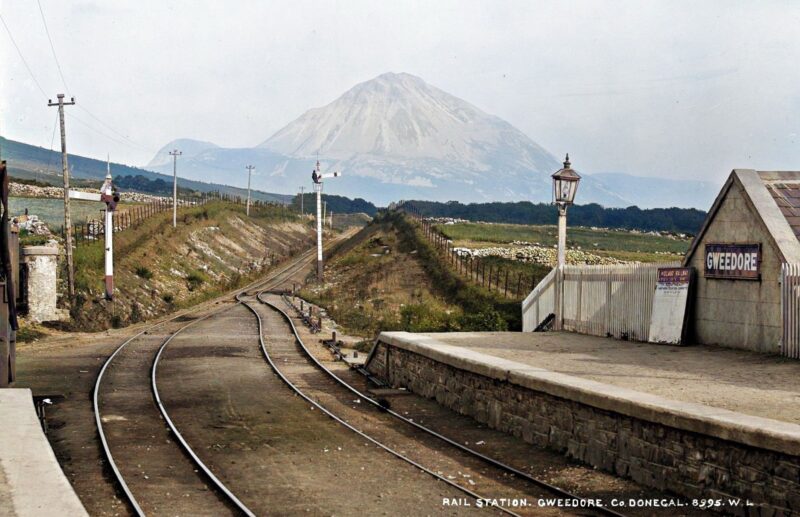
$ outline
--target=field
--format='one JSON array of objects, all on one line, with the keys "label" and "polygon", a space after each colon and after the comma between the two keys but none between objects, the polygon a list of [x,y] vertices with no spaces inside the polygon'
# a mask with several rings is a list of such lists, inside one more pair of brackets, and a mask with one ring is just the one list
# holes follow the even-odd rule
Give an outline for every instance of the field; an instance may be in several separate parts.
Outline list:
[{"label": "field", "polygon": [[[26,207],[31,215],[36,215],[52,229],[61,228],[64,222],[64,204],[62,199],[44,198],[10,197],[9,202],[10,215],[14,216],[24,214]],[[101,203],[89,201],[72,200],[70,203],[71,213],[73,223],[80,223],[85,222],[90,218],[100,219],[105,205]]]},{"label": "field", "polygon": [[[620,230],[593,229],[582,227],[569,227],[567,235],[569,248],[575,248],[602,256],[606,256],[628,261],[652,262],[678,259],[687,251],[691,239],[686,238],[638,233]],[[480,248],[511,243],[515,241],[524,241],[552,248],[557,242],[557,230],[555,226],[545,226],[481,223],[458,223],[453,225],[440,224],[437,228],[454,241],[456,246],[474,248]]]}]

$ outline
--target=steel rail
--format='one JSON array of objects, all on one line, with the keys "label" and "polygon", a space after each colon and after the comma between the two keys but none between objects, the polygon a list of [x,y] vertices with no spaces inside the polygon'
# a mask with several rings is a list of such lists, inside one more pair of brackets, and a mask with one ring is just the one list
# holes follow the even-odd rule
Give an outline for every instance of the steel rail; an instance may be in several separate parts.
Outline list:
[{"label": "steel rail", "polygon": [[[439,439],[497,468],[512,474],[562,497],[576,501],[585,501],[586,499],[535,477],[523,471],[464,445],[398,413],[392,409],[381,406],[379,402],[350,385],[322,364],[310,351],[306,346],[299,334],[292,318],[279,307],[268,301],[262,299],[263,292],[257,295],[258,301],[272,308],[282,315],[290,325],[295,336],[306,356],[320,369],[326,373],[341,385],[351,392],[374,406],[413,427]],[[625,517],[624,515],[605,507],[597,506],[586,506],[585,510],[594,510],[604,515],[616,517]],[[281,296],[285,303],[290,305],[285,296]]]},{"label": "steel rail", "polygon": [[222,310],[213,312],[188,323],[172,334],[162,343],[153,361],[151,372],[151,387],[157,405],[161,414],[184,451],[189,455],[194,462],[222,493],[240,510],[249,517],[255,517],[255,514],[228,489],[223,482],[216,477],[213,473],[197,455],[174,424],[161,400],[157,385],[156,378],[158,363],[166,346],[179,334],[186,329],[195,324],[202,321],[238,306],[242,302],[237,302],[237,304]]},{"label": "steel rail", "polygon": [[[477,500],[490,500],[490,498],[485,498],[473,491],[456,483],[418,463],[406,456],[372,437],[336,415],[306,394],[288,379],[277,366],[268,352],[263,339],[263,322],[260,314],[248,303],[243,300],[242,304],[251,310],[258,320],[259,334],[259,340],[262,352],[266,360],[275,373],[297,394],[329,417],[373,444],[437,479]],[[486,508],[493,508],[513,516],[522,517],[518,514],[501,506],[490,506]],[[295,338],[300,339],[295,328]],[[264,303],[261,299],[257,297],[258,301]]]},{"label": "steel rail", "polygon": [[[93,391],[93,409],[96,427],[101,443],[105,458],[110,466],[119,486],[123,491],[130,505],[138,516],[144,517],[145,514],[124,478],[115,461],[104,430],[99,403],[99,397],[103,378],[106,371],[117,355],[128,345],[141,336],[151,331],[174,321],[179,318],[199,311],[208,307],[204,304],[193,309],[181,312],[171,317],[148,326],[122,342],[106,360],[102,366],[96,379]],[[314,256],[315,248],[311,248],[278,270],[271,272],[268,278],[255,281],[240,289],[233,291],[237,304],[242,302],[238,298],[248,291],[263,287],[268,284],[273,285],[278,278],[291,270],[293,272],[307,265]],[[212,312],[209,316],[225,309],[224,308]]]}]

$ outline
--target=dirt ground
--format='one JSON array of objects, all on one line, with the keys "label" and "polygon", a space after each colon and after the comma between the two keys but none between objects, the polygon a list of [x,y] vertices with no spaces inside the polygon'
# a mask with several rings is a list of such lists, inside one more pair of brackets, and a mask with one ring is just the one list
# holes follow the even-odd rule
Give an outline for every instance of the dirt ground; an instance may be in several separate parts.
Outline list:
[{"label": "dirt ground", "polygon": [[351,515],[363,512],[370,515],[456,515],[455,511],[442,508],[441,500],[463,496],[458,491],[434,480],[417,469],[394,458],[327,417],[295,395],[271,370],[261,354],[258,342],[255,316],[241,305],[220,316],[201,322],[182,333],[167,346],[158,371],[159,392],[172,420],[200,457],[256,515],[282,514]]},{"label": "dirt ground", "polygon": [[89,513],[93,515],[129,515],[127,504],[119,496],[107,473],[96,430],[91,396],[97,374],[105,359],[117,347],[124,336],[133,332],[127,329],[123,332],[74,335],[67,335],[19,345],[17,358],[18,380],[15,386],[31,388],[34,395],[56,396],[55,404],[47,408],[48,439],[64,472]]},{"label": "dirt ground", "polygon": [[[62,468],[90,515],[130,515],[130,510],[104,458],[96,429],[92,401],[93,388],[99,371],[108,356],[127,338],[155,322],[151,321],[120,329],[94,333],[70,333],[54,331],[48,336],[35,342],[17,344],[17,387],[32,389],[34,396],[50,396],[55,404],[47,407],[48,439]],[[215,299],[195,307],[201,310],[215,306],[220,299]]]},{"label": "dirt ground", "polygon": [[438,339],[444,343],[550,370],[657,395],[671,399],[702,404],[756,416],[800,424],[800,362],[776,356],[719,347],[698,345],[681,347],[632,342],[563,332],[531,333],[474,333],[422,334]]}]

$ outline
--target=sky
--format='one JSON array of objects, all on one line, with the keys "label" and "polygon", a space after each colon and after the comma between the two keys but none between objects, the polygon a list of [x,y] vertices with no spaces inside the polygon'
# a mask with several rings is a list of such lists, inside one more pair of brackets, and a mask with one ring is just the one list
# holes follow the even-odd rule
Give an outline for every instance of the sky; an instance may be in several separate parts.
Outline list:
[{"label": "sky", "polygon": [[149,1],[0,0],[0,13],[5,26],[0,28],[0,135],[47,148],[59,149],[55,110],[46,101],[62,92],[75,97],[77,105],[67,107],[67,142],[70,153],[144,166],[162,146],[176,138],[194,138],[227,147],[254,147],[307,110],[329,103],[354,85],[386,72],[408,72],[509,122],[558,157],[569,151],[574,168],[585,173],[620,172],[644,176],[722,182],[733,167],[766,170],[800,170],[800,2],[672,1],[399,1]]}]

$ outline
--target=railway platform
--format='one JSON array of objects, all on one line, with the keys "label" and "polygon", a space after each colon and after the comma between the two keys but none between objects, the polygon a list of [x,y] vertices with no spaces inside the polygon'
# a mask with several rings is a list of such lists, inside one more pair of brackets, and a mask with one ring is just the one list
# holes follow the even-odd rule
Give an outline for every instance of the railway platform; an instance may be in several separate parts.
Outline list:
[{"label": "railway platform", "polygon": [[[796,381],[800,372],[800,363],[779,357],[709,346],[675,347],[621,341],[569,333],[472,333],[420,334],[388,332],[381,334],[367,362],[367,369],[393,387],[403,387],[533,444],[561,452],[593,467],[689,498],[732,499],[785,515],[800,511],[800,386]],[[750,515],[752,507],[725,508],[732,514]]]},{"label": "railway platform", "polygon": [[63,473],[43,431],[34,406],[31,390],[10,388],[0,390],[0,419],[3,429],[3,438],[0,442],[0,515],[24,516],[57,515],[81,516],[87,514],[69,482]]}]

